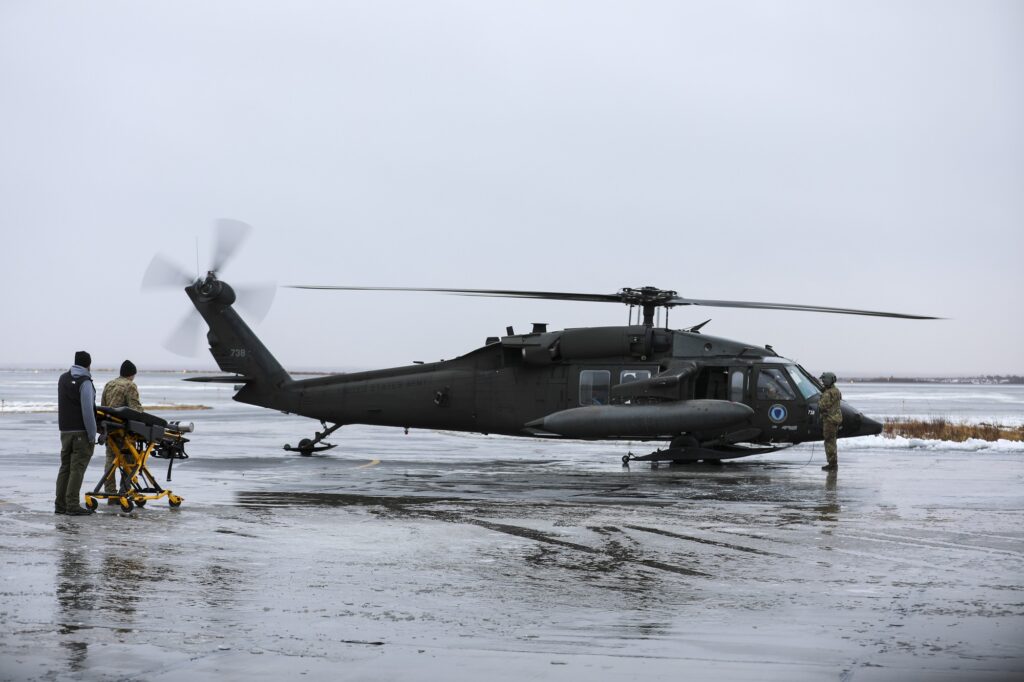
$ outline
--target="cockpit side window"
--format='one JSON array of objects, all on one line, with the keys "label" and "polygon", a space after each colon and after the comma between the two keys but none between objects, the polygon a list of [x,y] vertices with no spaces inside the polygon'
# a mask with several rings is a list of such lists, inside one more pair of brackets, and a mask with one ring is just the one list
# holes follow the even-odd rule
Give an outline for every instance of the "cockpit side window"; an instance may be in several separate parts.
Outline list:
[{"label": "cockpit side window", "polygon": [[795,400],[796,396],[785,375],[782,369],[762,367],[758,373],[757,390],[757,397],[761,400]]},{"label": "cockpit side window", "polygon": [[610,384],[610,370],[581,370],[579,380],[579,402],[580,406],[593,405],[605,405],[609,404]]},{"label": "cockpit side window", "polygon": [[819,393],[818,389],[807,375],[795,366],[787,364],[786,368],[798,389],[805,399],[809,398]]}]

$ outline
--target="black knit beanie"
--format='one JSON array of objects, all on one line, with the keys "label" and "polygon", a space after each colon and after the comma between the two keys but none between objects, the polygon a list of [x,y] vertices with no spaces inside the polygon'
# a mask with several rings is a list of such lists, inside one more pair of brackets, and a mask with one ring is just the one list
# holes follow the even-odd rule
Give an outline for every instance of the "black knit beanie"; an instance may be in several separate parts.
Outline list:
[{"label": "black knit beanie", "polygon": [[133,376],[137,373],[137,369],[135,365],[129,360],[125,360],[122,364],[120,368],[120,377],[129,377]]},{"label": "black knit beanie", "polygon": [[85,351],[78,351],[75,353],[74,364],[80,366],[84,368],[91,368],[91,357],[89,353]]}]

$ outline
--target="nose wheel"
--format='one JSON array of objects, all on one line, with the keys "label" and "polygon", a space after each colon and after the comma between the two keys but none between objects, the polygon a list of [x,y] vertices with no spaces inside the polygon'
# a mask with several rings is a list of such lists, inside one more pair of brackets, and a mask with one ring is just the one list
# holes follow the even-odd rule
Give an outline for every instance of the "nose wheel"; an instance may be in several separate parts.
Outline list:
[{"label": "nose wheel", "polygon": [[298,452],[303,456],[310,456],[317,452],[322,452],[336,447],[336,444],[325,443],[321,444],[321,441],[327,437],[343,425],[339,423],[328,427],[325,421],[321,421],[324,430],[316,432],[314,439],[304,438],[299,441],[298,445],[294,447],[290,444],[285,444],[283,449],[290,452]]}]

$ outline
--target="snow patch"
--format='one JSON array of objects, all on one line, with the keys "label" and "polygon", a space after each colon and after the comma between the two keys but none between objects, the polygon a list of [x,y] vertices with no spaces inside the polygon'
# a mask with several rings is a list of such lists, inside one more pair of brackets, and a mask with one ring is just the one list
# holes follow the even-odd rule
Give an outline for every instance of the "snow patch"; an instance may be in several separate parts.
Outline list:
[{"label": "snow patch", "polygon": [[911,438],[897,436],[892,438],[877,435],[844,439],[840,440],[840,448],[854,450],[876,450],[880,449],[965,452],[1008,453],[1024,453],[1024,442],[1001,439],[996,441],[988,441],[980,439],[971,439],[961,442],[931,439]]}]

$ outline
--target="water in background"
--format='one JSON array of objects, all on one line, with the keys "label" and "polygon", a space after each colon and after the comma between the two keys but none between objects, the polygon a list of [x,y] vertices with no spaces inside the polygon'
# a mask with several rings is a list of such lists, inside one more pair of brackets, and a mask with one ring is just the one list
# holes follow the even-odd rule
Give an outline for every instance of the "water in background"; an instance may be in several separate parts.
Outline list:
[{"label": "water in background", "polygon": [[915,418],[945,418],[955,422],[963,421],[971,423],[992,422],[1015,426],[1024,424],[1024,385],[911,384],[857,384],[840,384],[844,398],[867,415],[877,419],[888,417]]}]

